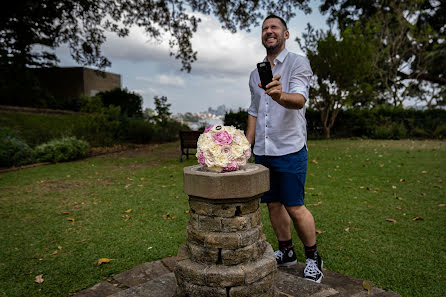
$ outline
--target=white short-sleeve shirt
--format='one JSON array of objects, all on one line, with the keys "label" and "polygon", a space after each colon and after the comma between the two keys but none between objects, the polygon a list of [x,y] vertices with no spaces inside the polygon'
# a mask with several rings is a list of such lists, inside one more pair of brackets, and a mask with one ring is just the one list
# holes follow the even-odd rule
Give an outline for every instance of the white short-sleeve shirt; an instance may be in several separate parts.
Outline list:
[{"label": "white short-sleeve shirt", "polygon": [[[251,72],[249,83],[251,94],[251,104],[248,110],[249,114],[257,118],[256,125],[254,154],[259,155],[279,156],[296,152],[303,148],[306,143],[307,135],[305,113],[305,106],[301,109],[288,109],[280,105],[276,102],[259,87],[260,79],[257,69]],[[289,52],[285,48],[277,57],[274,62],[274,66],[272,70],[274,76],[281,74],[282,91],[288,93],[298,93],[303,95],[308,101],[310,82],[313,74],[309,63],[308,58]]]}]

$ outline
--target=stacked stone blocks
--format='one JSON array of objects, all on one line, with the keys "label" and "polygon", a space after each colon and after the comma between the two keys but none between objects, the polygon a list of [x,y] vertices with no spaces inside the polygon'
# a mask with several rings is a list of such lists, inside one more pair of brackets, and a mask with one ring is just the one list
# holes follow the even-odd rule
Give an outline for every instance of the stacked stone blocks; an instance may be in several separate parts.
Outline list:
[{"label": "stacked stone blocks", "polygon": [[[196,166],[185,168],[185,179],[185,192],[189,195],[190,215],[189,223],[186,229],[186,245],[179,249],[177,265],[175,271],[178,287],[177,296],[238,297],[268,297],[277,295],[274,285],[274,279],[277,269],[273,251],[270,245],[266,242],[261,223],[259,202],[262,193],[269,189],[269,178],[267,169],[260,165],[248,164],[248,170],[239,173],[236,179],[233,178],[237,173],[215,175],[215,173],[203,172]],[[215,192],[215,187],[206,195],[202,188],[197,191],[189,190],[194,187],[186,183],[194,182],[195,173],[202,183],[220,186],[229,197],[224,199],[221,193]],[[222,179],[206,183],[204,175],[208,175],[212,178]],[[242,185],[244,181],[250,185],[250,189],[244,191]],[[234,179],[240,183],[234,185]],[[201,196],[194,196],[198,191]]]}]

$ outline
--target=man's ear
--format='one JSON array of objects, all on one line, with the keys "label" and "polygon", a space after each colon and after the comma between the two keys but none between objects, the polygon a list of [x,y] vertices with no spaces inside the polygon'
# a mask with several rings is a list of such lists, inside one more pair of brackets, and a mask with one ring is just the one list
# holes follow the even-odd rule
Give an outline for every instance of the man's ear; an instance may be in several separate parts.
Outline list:
[{"label": "man's ear", "polygon": [[285,39],[289,39],[289,32],[287,29],[284,34]]}]

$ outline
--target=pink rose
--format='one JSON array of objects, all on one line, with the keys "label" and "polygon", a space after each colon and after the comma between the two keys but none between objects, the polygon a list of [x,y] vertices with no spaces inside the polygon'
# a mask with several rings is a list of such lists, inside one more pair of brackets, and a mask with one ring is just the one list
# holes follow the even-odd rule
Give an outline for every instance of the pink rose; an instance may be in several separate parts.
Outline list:
[{"label": "pink rose", "polygon": [[245,150],[244,153],[246,159],[249,159],[251,155],[251,150],[249,149],[247,150]]},{"label": "pink rose", "polygon": [[233,142],[232,141],[230,134],[226,131],[221,131],[223,132],[219,132],[213,135],[215,142],[220,145],[229,145]]},{"label": "pink rose", "polygon": [[213,125],[206,127],[204,131],[204,133],[206,133],[210,131],[210,129],[211,131],[214,126],[215,125]]},{"label": "pink rose", "polygon": [[200,152],[198,156],[198,161],[202,166],[206,166],[205,158],[203,152]]},{"label": "pink rose", "polygon": [[227,172],[234,171],[238,170],[238,165],[236,161],[231,161],[227,166],[222,169],[223,172]]}]

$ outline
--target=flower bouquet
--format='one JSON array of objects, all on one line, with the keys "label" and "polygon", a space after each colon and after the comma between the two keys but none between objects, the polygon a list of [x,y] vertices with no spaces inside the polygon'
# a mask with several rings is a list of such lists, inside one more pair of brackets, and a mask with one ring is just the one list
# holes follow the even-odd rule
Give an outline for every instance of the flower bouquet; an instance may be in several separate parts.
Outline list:
[{"label": "flower bouquet", "polygon": [[236,171],[246,164],[251,155],[251,148],[249,143],[243,132],[232,126],[213,125],[206,128],[203,134],[200,135],[197,144],[197,151],[196,156],[200,164],[207,170],[215,172],[223,172]]}]

